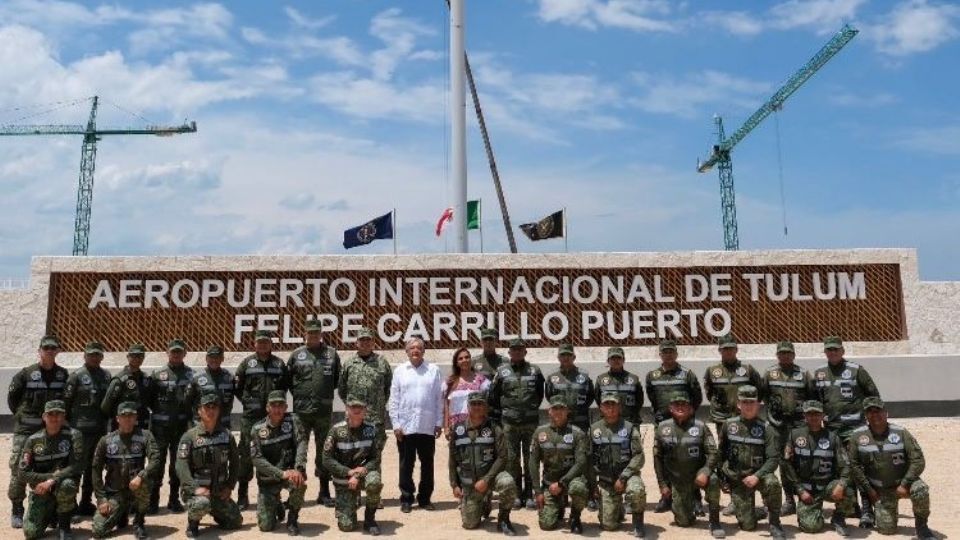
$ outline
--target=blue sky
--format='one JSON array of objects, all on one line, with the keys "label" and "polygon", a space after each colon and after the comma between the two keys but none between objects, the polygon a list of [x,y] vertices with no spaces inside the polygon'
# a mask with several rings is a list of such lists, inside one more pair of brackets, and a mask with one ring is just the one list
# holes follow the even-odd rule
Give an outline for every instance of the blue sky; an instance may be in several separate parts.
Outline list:
[{"label": "blue sky", "polygon": [[[568,207],[570,251],[720,250],[722,241],[717,173],[697,174],[694,166],[714,141],[712,116],[719,112],[731,132],[842,26],[851,22],[862,33],[733,152],[742,249],[917,247],[923,279],[960,279],[960,110],[957,106],[960,4],[930,0],[669,1],[665,0],[467,0],[467,41],[514,225]],[[433,225],[448,203],[447,18],[444,1],[327,0],[310,2],[85,2],[5,0],[0,6],[0,123],[83,123],[89,110],[85,102],[37,115],[55,103],[102,95],[101,127],[198,121],[199,133],[170,138],[107,138],[99,144],[91,239],[91,255],[342,253],[342,231],[397,207],[399,250],[404,253],[444,251],[446,240],[433,237]],[[80,142],[77,137],[0,139],[0,277],[26,277],[31,255],[70,254]],[[508,250],[479,134],[469,111],[469,196],[484,200],[484,250]],[[779,120],[789,236],[783,234],[775,120]],[[532,244],[517,232],[520,251],[563,251],[562,240]],[[349,253],[390,253],[391,242],[380,241]]]}]

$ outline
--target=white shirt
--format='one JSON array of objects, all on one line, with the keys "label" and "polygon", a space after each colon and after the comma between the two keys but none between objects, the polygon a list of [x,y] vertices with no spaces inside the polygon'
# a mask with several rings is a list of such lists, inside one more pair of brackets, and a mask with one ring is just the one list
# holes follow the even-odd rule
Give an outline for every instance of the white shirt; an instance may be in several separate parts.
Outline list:
[{"label": "white shirt", "polygon": [[405,434],[424,434],[435,435],[435,429],[443,426],[443,384],[439,368],[433,364],[424,361],[416,368],[409,361],[404,364],[397,366],[394,371],[388,405],[389,418],[394,429],[399,429]]}]

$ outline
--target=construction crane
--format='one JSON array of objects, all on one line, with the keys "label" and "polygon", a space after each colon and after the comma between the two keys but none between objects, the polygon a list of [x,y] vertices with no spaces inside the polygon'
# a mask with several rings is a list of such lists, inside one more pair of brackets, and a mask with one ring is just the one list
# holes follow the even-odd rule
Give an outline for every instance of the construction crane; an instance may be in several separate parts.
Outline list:
[{"label": "construction crane", "polygon": [[747,119],[744,124],[728,138],[726,138],[722,119],[718,114],[714,118],[718,143],[713,146],[710,156],[703,162],[698,161],[697,170],[701,173],[707,172],[716,165],[719,173],[725,250],[739,250],[739,244],[732,163],[730,154],[734,147],[740,142],[772,113],[780,109],[786,100],[857,35],[858,31],[849,25],[844,25],[810,60],[786,81],[783,86],[774,93],[772,97]]},{"label": "construction crane", "polygon": [[193,133],[197,131],[196,122],[185,123],[179,126],[148,126],[141,128],[120,128],[98,129],[96,123],[99,101],[99,96],[93,96],[90,114],[86,127],[78,125],[0,125],[0,136],[63,135],[83,135],[79,181],[77,197],[73,246],[72,254],[83,256],[88,254],[97,141],[103,136],[126,135],[142,135],[169,136],[186,133]]}]

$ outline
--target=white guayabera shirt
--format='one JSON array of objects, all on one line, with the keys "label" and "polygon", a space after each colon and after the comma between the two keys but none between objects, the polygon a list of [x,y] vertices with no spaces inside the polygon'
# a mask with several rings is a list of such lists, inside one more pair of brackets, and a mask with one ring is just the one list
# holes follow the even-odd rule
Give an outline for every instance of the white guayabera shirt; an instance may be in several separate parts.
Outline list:
[{"label": "white guayabera shirt", "polygon": [[395,367],[388,406],[388,412],[393,429],[399,429],[405,434],[425,434],[434,435],[435,429],[443,426],[443,384],[439,368],[435,365],[424,360],[417,368],[410,361]]}]

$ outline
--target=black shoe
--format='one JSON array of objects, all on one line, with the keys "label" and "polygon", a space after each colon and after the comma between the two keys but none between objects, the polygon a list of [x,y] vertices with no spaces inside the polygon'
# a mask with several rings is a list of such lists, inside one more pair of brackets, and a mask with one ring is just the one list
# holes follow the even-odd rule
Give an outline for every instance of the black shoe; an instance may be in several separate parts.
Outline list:
[{"label": "black shoe", "polygon": [[849,536],[849,531],[846,524],[844,516],[836,509],[831,519],[831,524],[835,532],[840,536],[845,537]]},{"label": "black shoe", "polygon": [[780,511],[781,516],[787,516],[795,514],[797,510],[795,501],[793,497],[787,497],[784,501]]},{"label": "black shoe", "polygon": [[11,528],[18,529],[22,529],[23,525],[23,521],[24,509],[22,501],[13,503],[10,522]]},{"label": "black shoe", "polygon": [[510,515],[508,511],[502,511],[502,509],[498,515],[498,528],[500,532],[506,536],[516,536],[516,533],[510,521]]},{"label": "black shoe", "polygon": [[238,491],[237,504],[241,510],[245,509],[249,505],[248,490],[248,483],[244,482],[239,483]]},{"label": "black shoe", "polygon": [[59,540],[73,540],[71,528],[71,516],[70,512],[65,514],[59,514],[57,518],[58,524]]},{"label": "black shoe", "polygon": [[159,510],[159,489],[151,492],[150,498],[147,510],[147,515],[154,515],[158,514]]},{"label": "black shoe", "polygon": [[179,500],[179,497],[175,496],[171,496],[168,502],[167,509],[174,513],[180,513],[184,511],[184,507]]},{"label": "black shoe", "polygon": [[199,521],[188,520],[188,523],[186,531],[186,536],[189,538],[197,538],[199,535]]},{"label": "black shoe", "polygon": [[769,526],[769,530],[771,538],[778,540],[784,540],[786,537],[785,533],[782,527],[779,523],[771,523]]},{"label": "black shoe", "polygon": [[644,515],[642,511],[638,513],[634,513],[632,523],[633,521],[634,536],[638,538],[645,538],[644,521]]},{"label": "black shoe", "polygon": [[705,516],[706,514],[702,500],[698,499],[694,501],[694,512],[696,516]]},{"label": "black shoe", "polygon": [[929,528],[928,526],[928,522],[926,518],[915,518],[915,533],[918,540],[936,540],[937,538]]},{"label": "black shoe", "polygon": [[320,497],[318,502],[325,507],[331,508],[335,507],[335,499],[328,494],[321,493]]},{"label": "black shoe", "polygon": [[859,524],[859,528],[866,529],[872,529],[875,525],[875,518],[872,510],[867,510],[865,507],[861,514]]},{"label": "black shoe", "polygon": [[287,517],[287,531],[289,536],[300,536],[300,530],[298,520],[298,512],[290,510]]},{"label": "black shoe", "polygon": [[376,536],[380,535],[380,528],[375,520],[376,508],[372,508],[366,507],[364,515],[363,530],[368,532],[371,536]]},{"label": "black shoe", "polygon": [[670,498],[662,497],[662,495],[655,507],[654,512],[657,513],[663,513],[667,511],[671,508],[672,502]]},{"label": "black shoe", "polygon": [[594,512],[598,511],[599,505],[598,507],[598,503],[595,498],[591,498],[587,503],[587,507],[588,511]]},{"label": "black shoe", "polygon": [[403,501],[405,502],[401,502],[401,512],[405,513],[409,513],[412,511],[412,507],[411,503],[407,502]]},{"label": "black shoe", "polygon": [[570,522],[570,532],[574,534],[582,534],[583,531],[579,512],[571,515]]},{"label": "black shoe", "polygon": [[418,503],[418,507],[421,509],[428,511],[434,511],[436,510],[436,506],[431,502],[427,502],[425,503]]},{"label": "black shoe", "polygon": [[77,515],[88,517],[92,517],[96,513],[97,509],[95,505],[89,500],[84,500],[83,502],[79,503],[76,511]]},{"label": "black shoe", "polygon": [[139,540],[146,540],[148,536],[145,529],[145,519],[143,514],[139,513],[134,515],[134,536]]},{"label": "black shoe", "polygon": [[721,539],[725,538],[725,532],[720,524],[719,509],[712,509],[709,513],[709,527],[712,538]]}]

